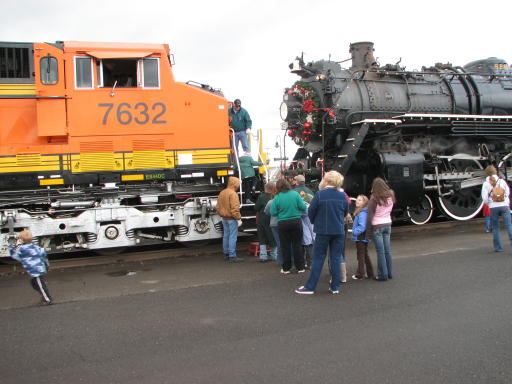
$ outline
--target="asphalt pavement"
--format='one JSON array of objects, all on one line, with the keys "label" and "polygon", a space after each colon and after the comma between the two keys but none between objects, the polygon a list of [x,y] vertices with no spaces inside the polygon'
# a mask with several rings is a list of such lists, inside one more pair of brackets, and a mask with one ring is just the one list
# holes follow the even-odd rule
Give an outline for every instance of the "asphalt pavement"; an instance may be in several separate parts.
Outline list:
[{"label": "asphalt pavement", "polygon": [[[307,275],[281,275],[275,263],[258,263],[255,258],[247,257],[244,263],[229,263],[219,254],[167,259],[158,261],[49,272],[48,280],[56,305],[39,307],[37,295],[30,288],[27,276],[18,274],[0,277],[0,383],[312,383],[512,383],[512,308],[510,296],[512,291],[512,249],[508,243],[505,252],[492,252],[491,237],[479,225],[427,232],[401,233],[393,235],[394,279],[388,282],[354,281],[344,284],[339,295],[328,294],[328,273],[323,274],[315,296],[298,296],[292,291],[307,280]],[[347,256],[350,274],[355,271],[355,249],[349,242]],[[370,254],[375,262],[375,250],[370,246]]]}]

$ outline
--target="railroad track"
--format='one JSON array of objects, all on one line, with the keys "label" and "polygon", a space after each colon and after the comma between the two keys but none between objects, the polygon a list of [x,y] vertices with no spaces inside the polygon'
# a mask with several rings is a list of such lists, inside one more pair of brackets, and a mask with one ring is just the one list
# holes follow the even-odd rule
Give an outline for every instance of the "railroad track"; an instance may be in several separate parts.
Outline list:
[{"label": "railroad track", "polygon": [[[92,255],[81,256],[85,253],[80,251],[80,256],[73,257],[73,254],[58,256],[66,256],[65,258],[55,259],[51,260],[51,270],[58,270],[72,268],[80,268],[97,266],[102,265],[108,265],[132,263],[171,258],[200,256],[210,254],[221,254],[221,243],[216,243],[193,248],[182,247],[168,248],[148,249],[147,248],[141,249],[136,247],[115,255],[104,255],[100,256]],[[484,227],[484,219],[474,219],[469,221],[449,221],[426,224],[421,226],[413,225],[409,225],[397,226],[393,228],[393,234],[397,235],[414,232],[431,232],[448,229],[457,228],[463,228],[469,226],[480,226]],[[3,259],[4,264],[0,264],[0,276],[18,273],[23,273],[23,269],[20,264],[11,259]],[[238,247],[239,253],[244,253],[247,248],[247,243],[255,239],[253,236],[243,236],[239,238]]]}]

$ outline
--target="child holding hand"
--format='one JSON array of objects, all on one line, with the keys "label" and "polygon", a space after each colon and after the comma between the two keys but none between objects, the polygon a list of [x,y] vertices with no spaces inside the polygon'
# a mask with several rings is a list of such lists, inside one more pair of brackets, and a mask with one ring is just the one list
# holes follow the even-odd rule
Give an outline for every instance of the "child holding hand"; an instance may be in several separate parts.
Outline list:
[{"label": "child holding hand", "polygon": [[361,280],[365,278],[365,274],[370,279],[374,277],[374,273],[372,264],[368,254],[368,241],[366,237],[366,226],[368,211],[367,204],[368,206],[368,197],[364,195],[359,195],[356,200],[356,208],[354,213],[354,217],[352,231],[352,236],[351,240],[355,242],[358,262],[358,268],[356,273],[352,277],[353,280]]}]

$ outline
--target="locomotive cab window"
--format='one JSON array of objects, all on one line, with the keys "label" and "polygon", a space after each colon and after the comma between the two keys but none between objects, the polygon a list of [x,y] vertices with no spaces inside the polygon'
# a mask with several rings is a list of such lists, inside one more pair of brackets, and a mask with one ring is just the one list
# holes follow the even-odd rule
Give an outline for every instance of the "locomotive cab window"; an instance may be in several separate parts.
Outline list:
[{"label": "locomotive cab window", "polygon": [[97,65],[98,71],[98,83],[99,87],[111,87],[116,86],[116,88],[126,88],[137,87],[137,66],[138,60],[134,59],[104,59],[98,61]]},{"label": "locomotive cab window", "polygon": [[93,88],[93,77],[92,58],[86,57],[75,57],[75,86],[78,90],[80,88],[85,89],[89,89]]},{"label": "locomotive cab window", "polygon": [[40,61],[40,73],[41,83],[45,85],[53,85],[57,84],[58,80],[58,63],[56,58],[51,56],[45,56]]},{"label": "locomotive cab window", "polygon": [[143,76],[143,88],[159,88],[159,58],[146,58],[142,60]]}]

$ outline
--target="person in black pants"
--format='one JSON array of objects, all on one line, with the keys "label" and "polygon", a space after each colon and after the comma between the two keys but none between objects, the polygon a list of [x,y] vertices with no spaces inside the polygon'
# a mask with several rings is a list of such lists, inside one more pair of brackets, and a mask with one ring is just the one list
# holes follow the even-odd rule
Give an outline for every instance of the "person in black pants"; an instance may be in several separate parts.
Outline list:
[{"label": "person in black pants", "polygon": [[20,262],[27,273],[31,278],[31,287],[41,295],[41,303],[52,304],[52,298],[46,285],[45,276],[48,272],[49,264],[47,255],[44,249],[32,243],[33,234],[28,230],[24,230],[19,233],[19,240],[21,243],[18,247],[10,246],[9,247],[10,254],[12,258]]},{"label": "person in black pants", "polygon": [[306,211],[307,207],[305,203],[297,191],[291,190],[291,186],[285,179],[277,180],[276,187],[277,195],[274,197],[270,212],[272,216],[276,216],[278,221],[278,227],[283,259],[283,265],[280,273],[286,274],[290,273],[292,256],[298,273],[305,273],[305,266],[302,245],[302,239],[303,235],[301,217],[302,212]]}]

